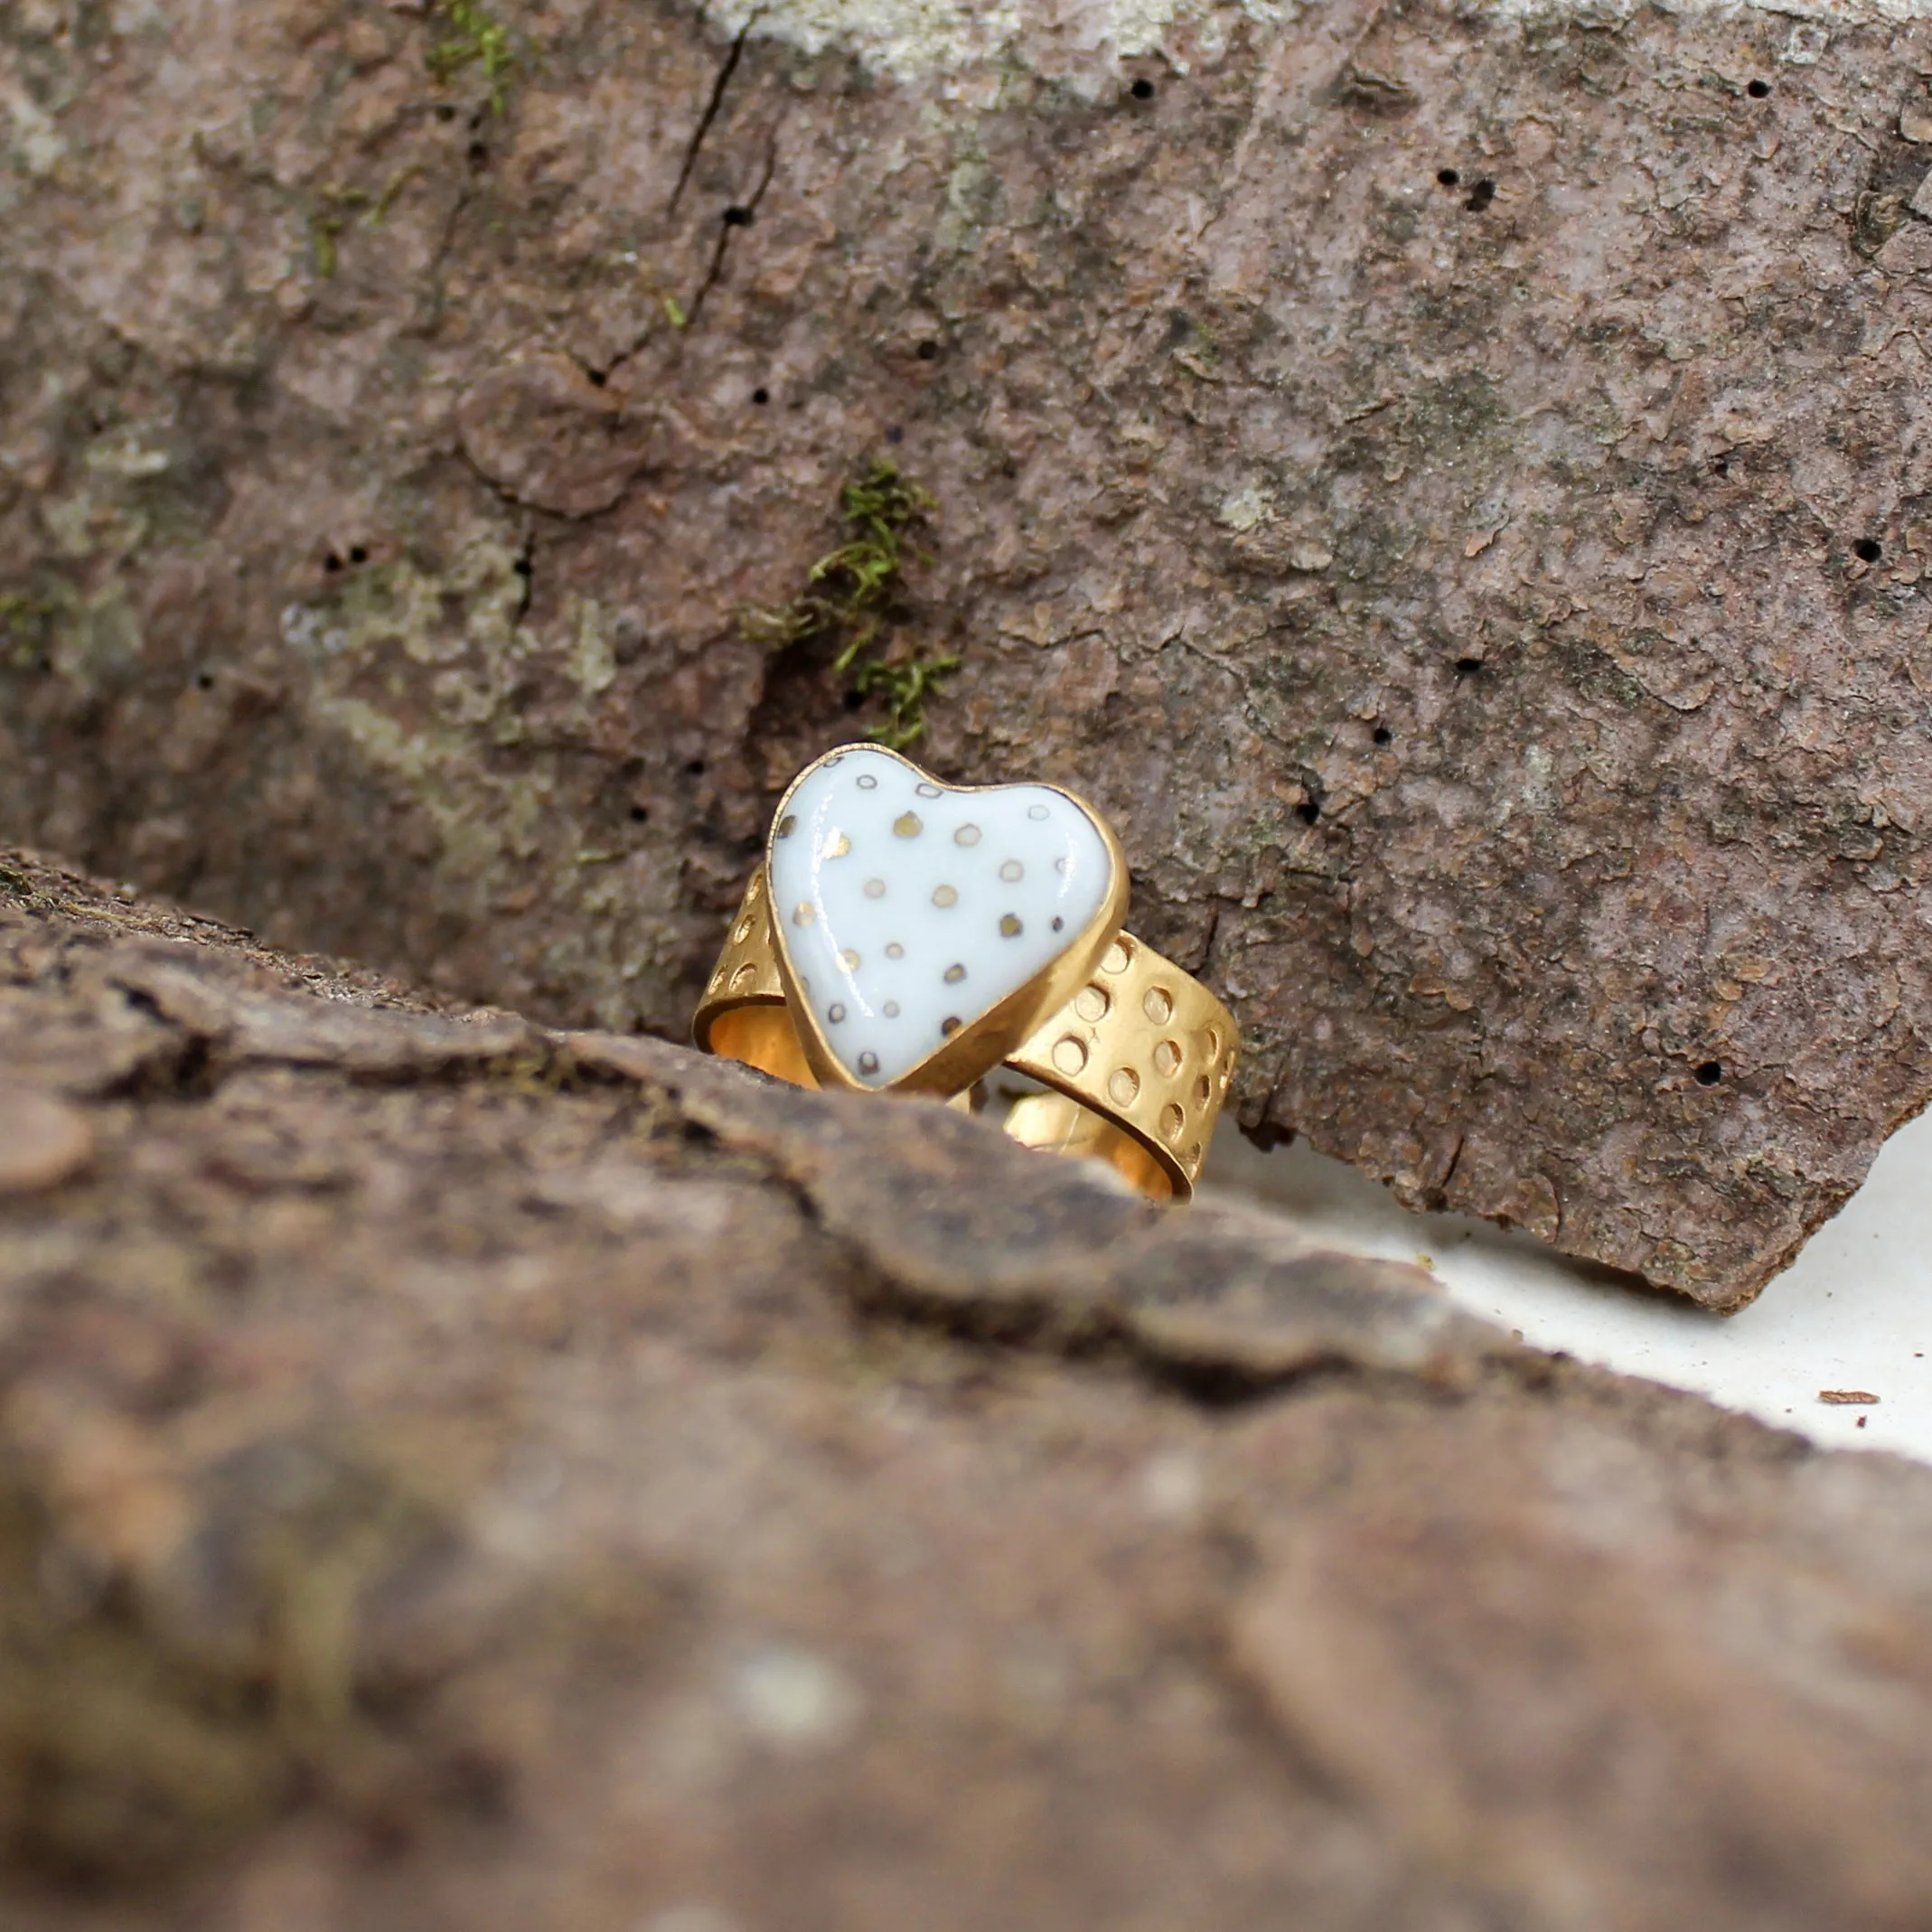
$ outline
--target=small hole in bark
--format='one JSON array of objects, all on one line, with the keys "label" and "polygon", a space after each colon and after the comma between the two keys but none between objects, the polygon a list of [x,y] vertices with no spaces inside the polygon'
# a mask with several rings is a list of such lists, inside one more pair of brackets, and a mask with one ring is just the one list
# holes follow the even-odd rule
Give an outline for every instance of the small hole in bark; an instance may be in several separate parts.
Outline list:
[{"label": "small hole in bark", "polygon": [[607,372],[593,369],[586,371],[588,381],[595,387],[603,388],[606,386],[608,379]]},{"label": "small hole in bark", "polygon": [[1711,1087],[1719,1083],[1723,1076],[1723,1070],[1721,1063],[1713,1060],[1701,1064],[1695,1070],[1693,1077],[1701,1086]]},{"label": "small hole in bark", "polygon": [[1493,202],[1496,194],[1496,183],[1492,178],[1484,177],[1476,183],[1464,205],[1469,211],[1483,211]]},{"label": "small hole in bark", "polygon": [[1152,98],[1156,91],[1155,85],[1151,80],[1142,77],[1135,80],[1131,84],[1130,90],[1133,98],[1140,100],[1147,100]]},{"label": "small hole in bark", "polygon": [[1472,677],[1481,672],[1484,668],[1484,660],[1472,656],[1463,656],[1455,661],[1454,670],[1458,678]]},{"label": "small hole in bark", "polygon": [[1759,99],[1768,98],[1772,90],[1771,84],[1763,79],[1754,79],[1747,84],[1746,92],[1753,98]]},{"label": "small hole in bark", "polygon": [[204,671],[198,674],[194,680],[197,689],[204,691],[213,689],[216,679],[210,673]]},{"label": "small hole in bark", "polygon": [[521,556],[514,560],[512,567],[514,574],[527,580],[533,575],[533,566],[530,558],[526,556]]},{"label": "small hole in bark", "polygon": [[1730,454],[1724,451],[1712,458],[1710,466],[1713,473],[1720,476],[1728,476],[1730,466]]},{"label": "small hole in bark", "polygon": [[684,767],[686,775],[692,778],[700,778],[705,774],[707,767],[705,760],[701,757],[689,760]]},{"label": "small hole in bark", "polygon": [[410,1824],[403,1818],[366,1815],[358,1818],[354,1829],[354,1840],[357,1854],[371,1865],[393,1865],[415,1848],[415,1834]]},{"label": "small hole in bark", "polygon": [[446,124],[455,119],[457,111],[454,106],[446,104],[436,106],[435,111],[436,117],[439,121]]},{"label": "small hole in bark", "polygon": [[849,713],[854,713],[862,708],[865,699],[863,694],[855,689],[849,689],[844,693],[842,701],[845,710]]},{"label": "small hole in bark", "polygon": [[770,402],[770,392],[765,387],[761,386],[752,390],[751,400],[754,405],[763,407]]},{"label": "small hole in bark", "polygon": [[640,804],[633,804],[628,810],[628,817],[630,821],[635,824],[642,824],[648,822],[650,814],[647,807]]},{"label": "small hole in bark", "polygon": [[1393,735],[1392,730],[1384,726],[1377,726],[1373,732],[1373,742],[1379,746],[1386,746],[1393,742]]},{"label": "small hole in bark", "polygon": [[1869,564],[1878,562],[1882,557],[1882,546],[1878,540],[1869,538],[1857,539],[1852,546],[1853,553],[1860,560]]},{"label": "small hole in bark", "polygon": [[1461,177],[1458,170],[1453,167],[1443,167],[1438,171],[1436,178],[1439,183],[1444,187],[1452,188],[1459,185]]},{"label": "small hole in bark", "polygon": [[453,1756],[438,1771],[436,1783],[452,1808],[475,1819],[496,1824],[506,1822],[511,1815],[511,1781],[507,1769],[480,1751],[465,1749]]},{"label": "small hole in bark", "polygon": [[896,445],[904,442],[904,429],[896,426],[887,429],[886,433],[886,439],[889,443]]},{"label": "small hole in bark", "polygon": [[748,207],[734,204],[724,211],[722,219],[725,225],[728,227],[744,228],[752,225],[755,212]]},{"label": "small hole in bark", "polygon": [[340,571],[342,567],[342,559],[333,552],[330,552],[324,558],[324,570],[332,574]]},{"label": "small hole in bark", "polygon": [[1308,825],[1313,825],[1319,820],[1321,809],[1319,802],[1312,798],[1305,798],[1293,808],[1297,816]]},{"label": "small hole in bark", "polygon": [[918,360],[929,362],[937,359],[939,352],[939,344],[931,339],[920,342],[914,352]]},{"label": "small hole in bark", "polygon": [[466,156],[469,166],[474,171],[479,172],[487,166],[490,157],[486,145],[479,141],[470,143]]},{"label": "small hole in bark", "polygon": [[358,545],[352,548],[349,553],[349,560],[352,564],[360,565],[366,563],[369,558],[369,552],[365,547]]}]

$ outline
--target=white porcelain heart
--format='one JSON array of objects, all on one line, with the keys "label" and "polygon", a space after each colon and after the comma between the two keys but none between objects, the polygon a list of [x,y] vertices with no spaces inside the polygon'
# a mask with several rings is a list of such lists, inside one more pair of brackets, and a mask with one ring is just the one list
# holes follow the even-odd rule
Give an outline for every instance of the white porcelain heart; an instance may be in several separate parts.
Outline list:
[{"label": "white porcelain heart", "polygon": [[1066,793],[1038,784],[963,791],[943,786],[894,753],[856,746],[830,756],[801,777],[781,807],[768,850],[772,914],[796,986],[836,1062],[856,1083],[878,1089],[893,1083],[1048,967],[1089,931],[1114,881],[1111,844],[1089,813]]}]

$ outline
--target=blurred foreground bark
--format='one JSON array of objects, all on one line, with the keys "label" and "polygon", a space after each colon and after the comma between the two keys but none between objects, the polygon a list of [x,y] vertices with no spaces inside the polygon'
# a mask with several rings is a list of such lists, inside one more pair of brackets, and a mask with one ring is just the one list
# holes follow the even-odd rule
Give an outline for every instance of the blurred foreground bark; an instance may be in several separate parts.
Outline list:
[{"label": "blurred foreground bark", "polygon": [[[1932,24],[1552,7],[1533,17],[1336,0],[1278,24],[1264,5],[693,8],[616,0],[246,0],[180,10],[14,0],[0,34],[0,825],[270,930],[567,1022],[681,1027],[779,785],[808,755],[894,712],[892,674],[956,653],[958,671],[924,702],[927,751],[948,777],[1071,781],[1114,817],[1136,866],[1140,929],[1231,999],[1249,1038],[1240,1111],[1392,1179],[1406,1201],[1490,1215],[1725,1307],[1747,1299],[1860,1178],[1882,1137],[1932,1093],[1927,923],[1928,416]],[[774,656],[740,614],[784,607],[840,538],[839,488],[886,455],[936,499],[931,530],[909,533],[876,683],[855,689],[824,635]]]},{"label": "blurred foreground bark", "polygon": [[1261,1218],[1152,1208],[943,1109],[804,1095],[655,1042],[464,1013],[107,890],[20,854],[0,854],[0,1909],[11,1932],[1021,1932],[1479,1927],[1902,1932],[1932,1914],[1932,1473],[1881,1457],[1828,1456],[1687,1397],[1544,1358],[1450,1308],[1419,1271],[1320,1252]]}]

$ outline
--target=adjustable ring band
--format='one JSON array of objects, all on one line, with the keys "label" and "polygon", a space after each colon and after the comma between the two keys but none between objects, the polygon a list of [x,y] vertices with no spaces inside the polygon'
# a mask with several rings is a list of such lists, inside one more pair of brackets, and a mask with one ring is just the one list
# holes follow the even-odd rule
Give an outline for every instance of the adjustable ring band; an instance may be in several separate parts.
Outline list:
[{"label": "adjustable ring band", "polygon": [[755,870],[693,1021],[695,1045],[801,1085],[923,1093],[978,1108],[988,1099],[988,1075],[1002,1065],[1040,1084],[1009,1107],[1004,1130],[1028,1146],[1104,1159],[1150,1196],[1185,1200],[1192,1194],[1236,1064],[1239,1036],[1231,1013],[1205,987],[1120,926],[1126,899],[1124,861],[1102,821],[1073,795],[1049,787],[945,788],[896,754],[858,746],[830,754],[803,773],[778,806],[765,861]]}]

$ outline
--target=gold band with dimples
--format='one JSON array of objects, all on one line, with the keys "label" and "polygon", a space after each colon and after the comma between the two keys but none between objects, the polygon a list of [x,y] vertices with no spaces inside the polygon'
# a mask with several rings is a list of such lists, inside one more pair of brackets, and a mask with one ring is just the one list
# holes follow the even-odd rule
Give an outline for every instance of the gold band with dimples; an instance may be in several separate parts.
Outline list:
[{"label": "gold band with dimples", "polygon": [[1027,1145],[1105,1159],[1149,1196],[1186,1199],[1193,1191],[1233,1068],[1239,1044],[1232,1015],[1206,989],[1123,930],[1128,870],[1118,841],[1095,811],[1071,792],[1048,784],[947,787],[895,752],[863,744],[834,750],[804,770],[787,791],[692,1026],[697,1046],[803,1085],[857,1092],[923,1093],[964,1104],[1002,1064],[1041,1085],[1011,1106],[1005,1130]]}]

